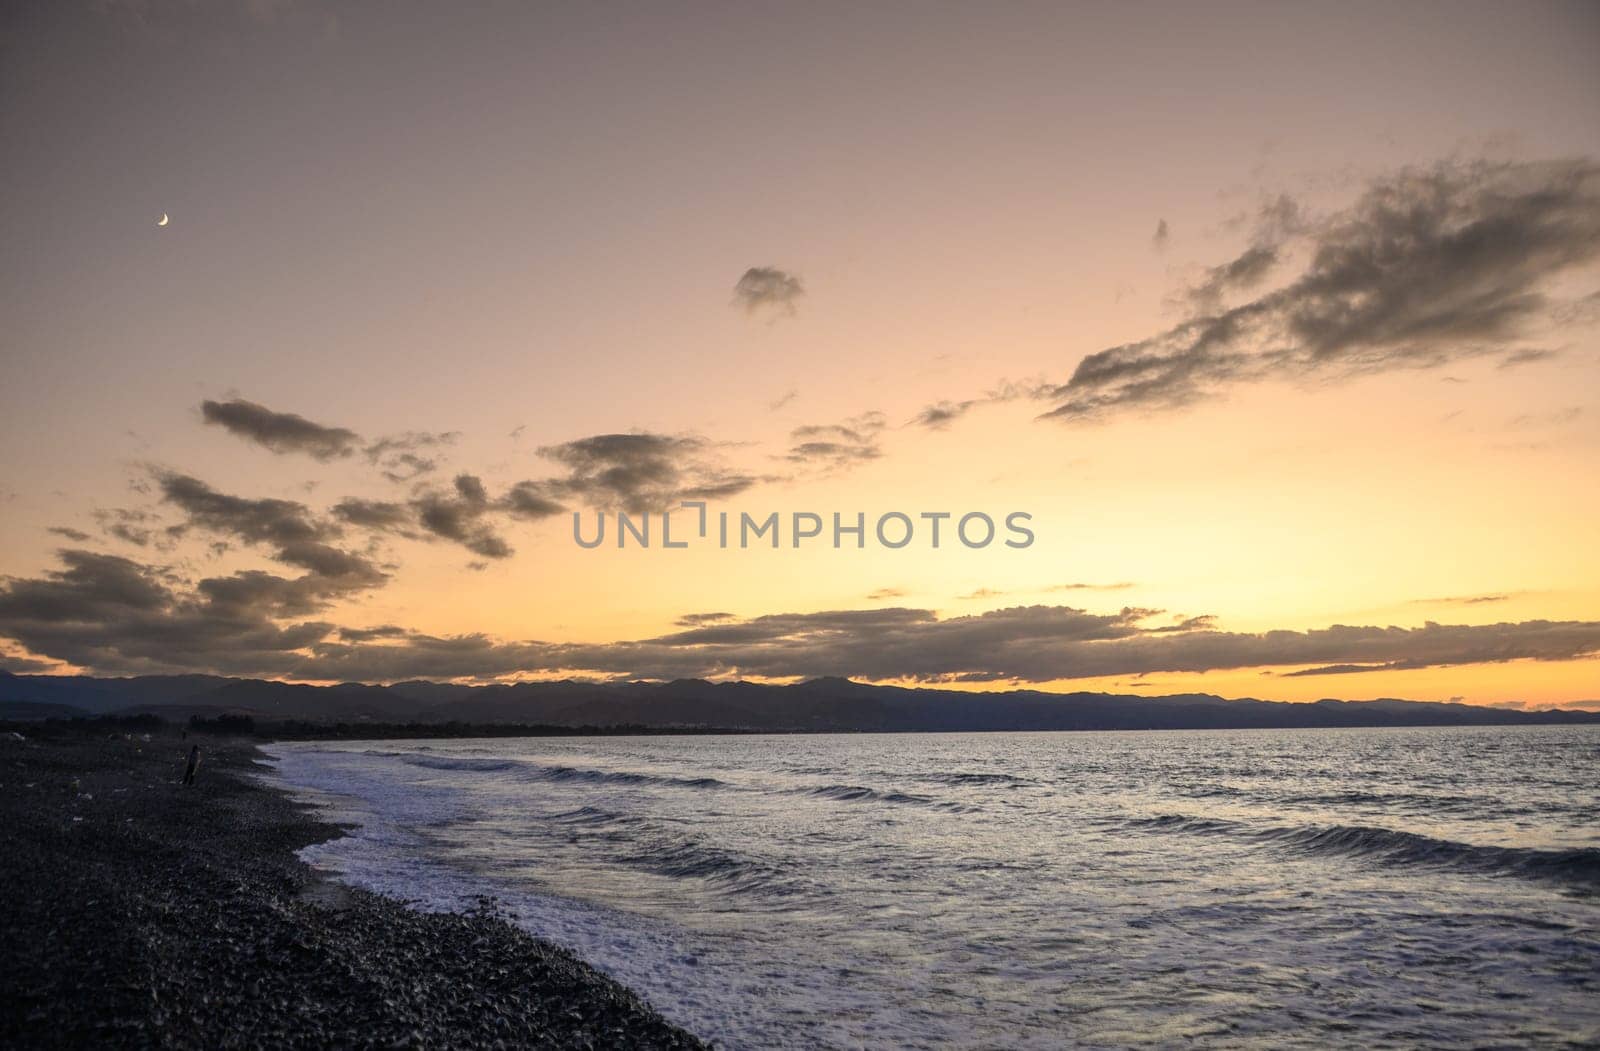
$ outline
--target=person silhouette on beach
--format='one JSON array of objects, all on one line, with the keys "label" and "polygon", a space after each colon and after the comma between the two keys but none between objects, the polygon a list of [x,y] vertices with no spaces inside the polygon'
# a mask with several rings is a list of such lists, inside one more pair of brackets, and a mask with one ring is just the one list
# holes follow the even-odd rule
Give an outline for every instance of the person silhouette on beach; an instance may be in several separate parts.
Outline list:
[{"label": "person silhouette on beach", "polygon": [[181,783],[187,786],[194,784],[197,770],[200,763],[200,750],[198,745],[191,745],[189,752],[185,771]]}]

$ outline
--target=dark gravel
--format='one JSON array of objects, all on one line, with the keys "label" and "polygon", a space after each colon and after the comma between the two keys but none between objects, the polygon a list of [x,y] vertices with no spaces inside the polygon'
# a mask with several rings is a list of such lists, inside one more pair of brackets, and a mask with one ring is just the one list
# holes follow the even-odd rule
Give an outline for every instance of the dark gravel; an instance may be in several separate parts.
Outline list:
[{"label": "dark gravel", "polygon": [[186,745],[172,733],[146,742],[137,734],[128,739],[0,740],[0,902],[0,1047],[459,1047],[694,1048],[707,1046],[663,1020],[634,994],[564,951],[529,936],[486,909],[472,914],[421,914],[387,898],[321,883],[293,851],[339,834],[280,793],[243,776],[260,757],[249,743],[200,739],[205,756],[194,788],[176,785]]}]

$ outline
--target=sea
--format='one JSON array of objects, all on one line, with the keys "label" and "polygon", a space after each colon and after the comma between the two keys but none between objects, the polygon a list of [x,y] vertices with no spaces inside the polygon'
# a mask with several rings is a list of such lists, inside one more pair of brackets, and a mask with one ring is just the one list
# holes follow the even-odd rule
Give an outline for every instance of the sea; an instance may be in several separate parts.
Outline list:
[{"label": "sea", "polygon": [[566,947],[635,990],[670,1020],[724,1048],[1397,1047],[1536,1047],[1600,1045],[1600,726],[1121,732],[519,738],[271,744],[276,779],[352,831],[302,854],[337,879],[435,910],[494,907],[530,933]]}]

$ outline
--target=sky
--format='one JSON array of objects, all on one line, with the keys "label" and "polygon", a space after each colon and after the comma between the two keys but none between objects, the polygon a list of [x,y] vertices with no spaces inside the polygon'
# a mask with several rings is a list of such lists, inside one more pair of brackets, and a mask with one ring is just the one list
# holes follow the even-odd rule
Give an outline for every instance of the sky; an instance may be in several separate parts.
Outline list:
[{"label": "sky", "polygon": [[[1389,696],[1543,707],[1600,702],[1600,12],[1593,4],[445,4],[99,0],[8,5],[0,30],[0,667],[18,673],[211,672],[309,681],[587,677],[799,679],[826,674],[905,684],[1321,699]],[[721,513],[779,518],[778,547],[713,543]],[[709,538],[664,549],[659,515],[690,537],[699,512],[682,501],[706,501]],[[974,512],[997,522],[995,541],[968,548],[950,532]],[[615,546],[619,514],[653,520],[652,545]],[[905,547],[880,543],[873,526],[894,511],[914,528]],[[863,546],[830,543],[833,514],[867,522]],[[824,536],[793,545],[794,515],[819,515]]]}]

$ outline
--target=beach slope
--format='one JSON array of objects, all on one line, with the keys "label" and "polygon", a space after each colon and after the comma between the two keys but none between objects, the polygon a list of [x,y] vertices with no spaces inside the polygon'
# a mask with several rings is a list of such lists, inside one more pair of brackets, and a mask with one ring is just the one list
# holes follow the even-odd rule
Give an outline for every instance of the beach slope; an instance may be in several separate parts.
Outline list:
[{"label": "beach slope", "polygon": [[249,743],[199,739],[205,755],[194,787],[178,785],[186,743],[168,735],[0,741],[0,819],[6,831],[0,866],[7,904],[0,932],[0,1043],[7,1046],[362,1047],[520,1046],[686,1048],[706,1046],[664,1020],[628,990],[559,948],[532,938],[486,909],[474,914],[422,914],[390,899],[323,883],[293,852],[340,833],[252,776],[261,756]]}]

